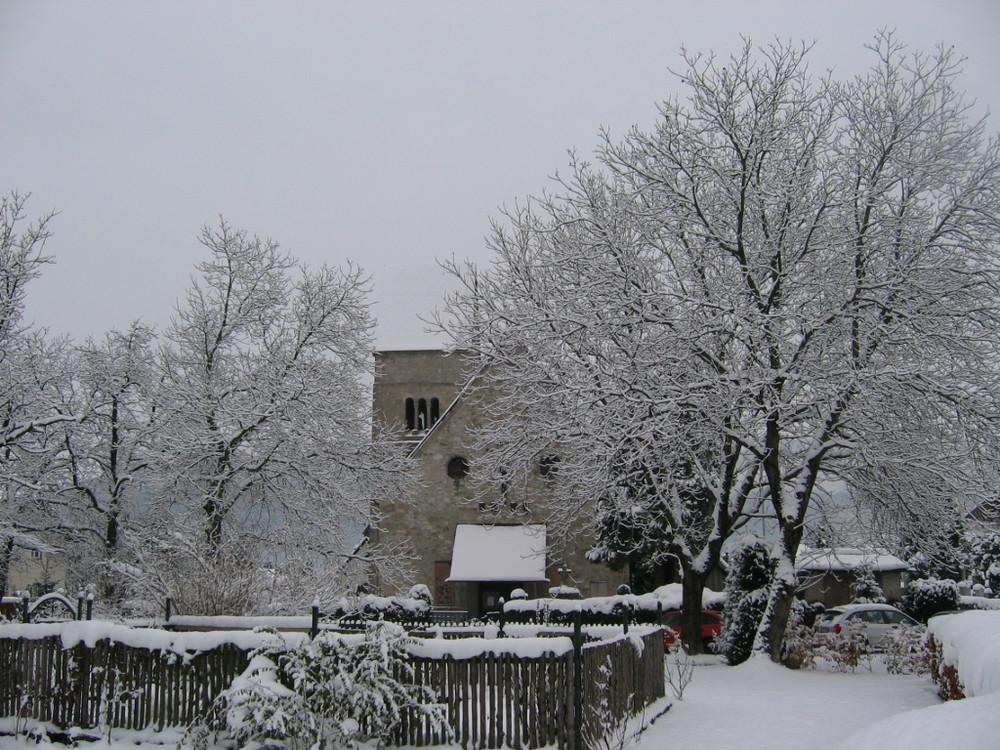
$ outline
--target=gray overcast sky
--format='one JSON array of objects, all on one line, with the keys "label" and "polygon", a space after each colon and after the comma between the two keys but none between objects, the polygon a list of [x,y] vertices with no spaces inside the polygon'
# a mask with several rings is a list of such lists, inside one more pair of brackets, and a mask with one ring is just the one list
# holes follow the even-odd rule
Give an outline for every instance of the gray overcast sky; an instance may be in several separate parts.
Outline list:
[{"label": "gray overcast sky", "polygon": [[863,47],[880,27],[894,28],[908,46],[927,48],[944,41],[967,57],[962,84],[984,107],[996,107],[1000,65],[1000,3],[995,0],[798,0],[619,2],[352,2],[153,0],[0,0],[0,192],[31,192],[30,214],[59,210],[49,248],[57,260],[29,290],[28,319],[77,338],[123,327],[136,317],[162,327],[186,288],[194,264],[205,257],[195,236],[222,213],[231,224],[271,238],[311,266],[355,260],[372,274],[376,288],[380,346],[425,346],[430,343],[415,316],[434,308],[443,279],[429,269],[440,256],[486,260],[483,239],[498,205],[543,189],[572,146],[590,153],[602,125],[620,136],[631,124],[651,125],[657,102],[680,90],[668,67],[679,67],[679,50],[733,52],[743,35],[762,43],[777,37],[816,41],[810,63],[816,72],[832,66],[845,77],[871,63]]}]

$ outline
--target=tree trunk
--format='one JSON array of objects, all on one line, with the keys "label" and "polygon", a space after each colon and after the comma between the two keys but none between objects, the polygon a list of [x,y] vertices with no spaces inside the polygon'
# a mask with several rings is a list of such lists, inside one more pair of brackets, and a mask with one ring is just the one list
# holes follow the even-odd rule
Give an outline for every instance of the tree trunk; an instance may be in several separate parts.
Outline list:
[{"label": "tree trunk", "polygon": [[10,576],[10,566],[13,555],[14,544],[13,539],[9,537],[5,542],[0,549],[0,596],[6,595]]},{"label": "tree trunk", "polygon": [[789,620],[796,587],[780,580],[776,580],[774,584],[776,588],[773,598],[766,636],[768,653],[772,661],[780,664],[783,659],[783,643]]},{"label": "tree trunk", "polygon": [[791,614],[791,610],[798,584],[795,572],[795,559],[802,535],[802,525],[798,524],[794,526],[785,525],[782,531],[782,552],[765,615],[761,627],[765,630],[761,634],[766,640],[767,651],[772,661],[781,664],[783,642]]},{"label": "tree trunk", "polygon": [[701,613],[703,606],[703,593],[708,575],[705,571],[694,571],[689,565],[682,562],[682,607],[681,624],[683,635],[682,640],[687,654],[701,654],[705,652],[701,634]]}]

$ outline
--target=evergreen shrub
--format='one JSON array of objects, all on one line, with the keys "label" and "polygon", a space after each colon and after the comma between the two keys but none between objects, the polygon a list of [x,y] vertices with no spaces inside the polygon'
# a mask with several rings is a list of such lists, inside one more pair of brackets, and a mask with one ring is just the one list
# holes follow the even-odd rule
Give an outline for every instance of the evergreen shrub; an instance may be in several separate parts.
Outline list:
[{"label": "evergreen shrub", "polygon": [[957,582],[947,579],[925,579],[912,581],[907,585],[903,594],[902,607],[907,613],[921,622],[926,623],[930,617],[940,612],[959,608],[960,598]]},{"label": "evergreen shrub", "polygon": [[746,661],[751,654],[755,638],[767,605],[769,587],[774,579],[776,563],[768,546],[758,541],[739,548],[734,555],[725,587],[726,607],[723,617],[723,633],[715,648],[725,655],[729,664],[735,665]]}]

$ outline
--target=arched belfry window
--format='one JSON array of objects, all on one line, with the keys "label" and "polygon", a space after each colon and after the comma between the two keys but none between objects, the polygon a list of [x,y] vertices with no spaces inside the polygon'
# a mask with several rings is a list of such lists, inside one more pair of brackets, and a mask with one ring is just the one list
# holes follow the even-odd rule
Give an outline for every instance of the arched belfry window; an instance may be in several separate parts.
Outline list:
[{"label": "arched belfry window", "polygon": [[405,418],[407,431],[422,431],[430,429],[440,418],[440,402],[438,398],[425,399],[405,398]]}]

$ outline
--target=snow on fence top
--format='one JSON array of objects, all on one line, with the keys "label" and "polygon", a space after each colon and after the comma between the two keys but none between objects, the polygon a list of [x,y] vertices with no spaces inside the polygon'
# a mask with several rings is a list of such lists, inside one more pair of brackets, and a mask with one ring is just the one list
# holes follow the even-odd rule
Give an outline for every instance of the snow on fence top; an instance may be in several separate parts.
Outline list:
[{"label": "snow on fence top", "polygon": [[[570,613],[579,612],[612,615],[627,605],[634,611],[656,612],[659,603],[663,611],[681,609],[682,595],[682,585],[674,583],[662,586],[647,594],[636,595],[630,594],[580,599],[515,599],[504,604],[504,612],[535,612],[546,609],[551,612]],[[710,608],[721,606],[725,601],[725,594],[705,588],[703,595],[703,607]]]},{"label": "snow on fence top", "polygon": [[932,617],[927,630],[941,646],[943,662],[956,668],[961,680],[964,694],[969,697],[1000,691],[1000,611],[969,611],[954,614]]},{"label": "snow on fence top", "polygon": [[[222,615],[200,616],[185,616],[173,615],[169,621],[170,628],[184,628],[210,630],[237,630],[270,629],[284,631],[308,631],[312,626],[312,616],[304,615],[280,616],[228,616]],[[164,621],[153,621],[158,625]]]},{"label": "snow on fence top", "polygon": [[241,649],[247,650],[278,643],[305,639],[307,635],[300,633],[277,635],[273,633],[249,630],[216,631],[212,632],[175,632],[152,628],[134,628],[106,621],[92,620],[41,624],[0,624],[0,638],[35,640],[54,636],[60,638],[63,648],[71,648],[79,643],[92,647],[99,641],[108,640],[132,647],[156,651],[173,652],[181,655],[212,650],[224,644],[232,644]]},{"label": "snow on fence top", "polygon": [[[296,646],[309,639],[306,633],[275,633],[266,631],[240,630],[204,632],[177,632],[151,628],[135,628],[103,621],[93,620],[43,624],[0,624],[0,639],[39,639],[59,636],[63,648],[71,648],[81,643],[92,648],[98,641],[107,640],[135,648],[175,653],[187,658],[197,653],[214,649],[224,644],[231,644],[244,650],[266,647]],[[538,658],[546,654],[561,656],[572,650],[572,640],[568,635],[542,636],[545,628],[512,626],[505,634],[510,637],[498,638],[498,628],[493,626],[482,636],[455,639],[435,638],[414,638],[406,648],[414,657],[472,659],[485,654]],[[607,642],[626,637],[634,641],[659,629],[640,626],[631,630],[628,636],[623,635],[620,628],[586,628],[587,636]],[[349,644],[365,640],[365,633],[344,634],[325,631],[324,637],[341,639]]]}]

